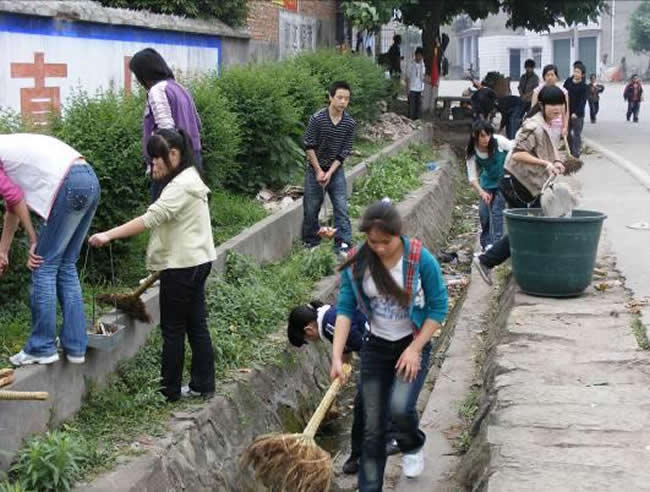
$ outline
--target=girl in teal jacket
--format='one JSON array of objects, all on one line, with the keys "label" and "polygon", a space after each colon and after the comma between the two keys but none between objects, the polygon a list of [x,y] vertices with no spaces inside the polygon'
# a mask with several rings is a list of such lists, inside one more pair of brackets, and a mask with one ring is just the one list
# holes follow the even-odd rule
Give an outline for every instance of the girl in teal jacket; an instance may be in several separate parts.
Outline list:
[{"label": "girl in teal jacket", "polygon": [[354,314],[357,308],[366,314],[369,321],[370,330],[360,352],[361,360],[360,389],[364,403],[364,426],[359,485],[360,492],[376,492],[382,490],[386,458],[385,445],[389,409],[399,447],[403,453],[403,469],[406,477],[416,477],[422,472],[425,435],[419,428],[419,419],[414,406],[426,376],[431,349],[430,339],[440,328],[447,314],[447,293],[439,265],[431,253],[420,245],[420,241],[402,236],[402,219],[391,201],[383,200],[372,205],[366,210],[359,229],[366,234],[366,240],[340,268],[342,272],[334,340],[331,378],[343,377],[342,356]]}]

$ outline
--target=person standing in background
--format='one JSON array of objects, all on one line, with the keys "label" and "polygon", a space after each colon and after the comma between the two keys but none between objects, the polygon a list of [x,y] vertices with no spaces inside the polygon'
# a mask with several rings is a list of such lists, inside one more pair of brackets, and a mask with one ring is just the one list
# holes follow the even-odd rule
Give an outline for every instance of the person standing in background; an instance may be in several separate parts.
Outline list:
[{"label": "person standing in background", "polygon": [[408,89],[408,117],[413,120],[419,119],[421,115],[422,95],[424,88],[425,65],[423,59],[423,47],[418,47],[415,51],[415,59],[409,65],[406,76],[406,82]]},{"label": "person standing in background", "polygon": [[599,111],[599,101],[600,95],[604,90],[604,85],[597,83],[597,78],[596,74],[590,74],[590,80],[588,96],[588,100],[590,111],[590,120],[592,124],[596,123],[597,114]]},{"label": "person standing in background", "polygon": [[573,65],[573,76],[568,78],[564,83],[564,87],[567,91],[569,96],[569,115],[570,113],[568,140],[571,154],[576,157],[579,157],[581,153],[581,143],[582,145],[581,134],[583,129],[585,110],[588,94],[588,87],[585,81],[585,67],[580,61],[576,61]]}]

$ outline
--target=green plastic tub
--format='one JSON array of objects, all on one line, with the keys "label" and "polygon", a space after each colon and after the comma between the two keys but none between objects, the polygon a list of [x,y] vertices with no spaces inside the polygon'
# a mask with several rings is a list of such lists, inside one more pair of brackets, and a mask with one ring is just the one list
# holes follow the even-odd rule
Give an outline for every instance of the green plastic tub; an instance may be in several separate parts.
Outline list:
[{"label": "green plastic tub", "polygon": [[572,216],[568,218],[543,217],[541,209],[509,209],[504,212],[510,241],[513,274],[522,291],[532,295],[555,297],[568,297],[580,295],[591,283],[603,221],[607,215],[596,211],[582,210],[574,210]]}]

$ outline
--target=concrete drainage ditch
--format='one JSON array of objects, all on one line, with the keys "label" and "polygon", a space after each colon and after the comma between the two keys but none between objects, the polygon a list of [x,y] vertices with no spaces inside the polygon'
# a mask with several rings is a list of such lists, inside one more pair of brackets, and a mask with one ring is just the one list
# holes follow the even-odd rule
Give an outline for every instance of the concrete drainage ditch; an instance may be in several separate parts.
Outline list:
[{"label": "concrete drainage ditch", "polygon": [[[158,491],[186,490],[253,491],[262,490],[252,479],[248,471],[242,472],[239,466],[240,453],[258,435],[269,432],[301,429],[328,384],[330,346],[312,344],[300,351],[288,349],[282,329],[270,338],[277,341],[279,354],[275,362],[233,376],[233,381],[222,388],[217,396],[202,406],[175,413],[169,424],[169,430],[163,438],[144,438],[133,445],[134,456],[124,457],[116,468],[89,483],[79,485],[75,490],[96,491]],[[460,177],[462,170],[448,148],[443,148],[438,169],[423,176],[423,186],[413,192],[399,205],[408,234],[419,237],[434,251],[443,246],[451,224],[457,186],[464,183]],[[331,277],[321,281],[314,295],[322,299],[334,299],[337,279]],[[333,434],[330,440],[333,451],[341,447],[341,439],[347,444],[347,431]]]}]

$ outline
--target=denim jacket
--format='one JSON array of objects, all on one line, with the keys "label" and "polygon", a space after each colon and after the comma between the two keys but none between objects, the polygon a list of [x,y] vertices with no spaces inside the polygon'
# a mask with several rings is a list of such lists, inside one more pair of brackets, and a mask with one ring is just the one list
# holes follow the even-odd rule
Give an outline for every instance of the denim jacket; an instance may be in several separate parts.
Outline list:
[{"label": "denim jacket", "polygon": [[[445,319],[448,309],[448,302],[447,291],[439,264],[431,253],[423,246],[420,258],[419,267],[414,276],[409,315],[418,333],[427,318],[441,324]],[[370,302],[363,290],[361,282],[355,280],[351,266],[342,271],[341,283],[337,305],[338,313],[352,320],[357,307],[371,319],[371,313]],[[403,263],[404,286],[406,284],[406,278],[408,267],[409,238],[400,236],[404,246]],[[372,333],[372,325],[369,329]]]}]

